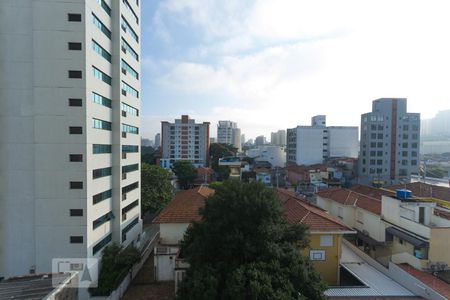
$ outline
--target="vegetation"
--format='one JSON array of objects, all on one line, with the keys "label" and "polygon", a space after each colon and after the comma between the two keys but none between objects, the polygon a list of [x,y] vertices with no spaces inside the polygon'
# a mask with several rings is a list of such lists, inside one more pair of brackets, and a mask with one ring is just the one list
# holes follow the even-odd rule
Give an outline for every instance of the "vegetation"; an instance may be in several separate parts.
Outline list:
[{"label": "vegetation", "polygon": [[182,189],[187,189],[191,188],[194,181],[197,177],[197,172],[195,168],[190,161],[176,161],[173,165],[172,170],[177,177],[178,179],[179,184]]},{"label": "vegetation", "polygon": [[140,254],[138,249],[134,247],[121,248],[118,244],[114,243],[105,247],[102,253],[101,267],[98,282],[98,287],[89,290],[92,296],[109,296],[119,285],[133,265],[137,263],[140,259]]},{"label": "vegetation", "polygon": [[[448,170],[447,170],[443,167],[439,165],[427,165],[426,170],[426,176],[429,177],[438,178],[442,178],[448,175]],[[421,169],[420,175],[423,176],[423,172]]]},{"label": "vegetation", "polygon": [[213,181],[215,182],[211,182],[208,187],[215,190],[216,189],[223,185],[223,182],[217,181]]},{"label": "vegetation", "polygon": [[289,224],[284,216],[280,202],[273,190],[266,188],[261,183],[243,183],[235,180],[225,182],[217,188],[215,194],[206,201],[205,208],[201,210],[202,222],[196,223],[188,229],[182,242],[182,251],[190,266],[177,294],[178,299],[276,299],[324,299],[323,292],[326,286],[307,258],[301,255],[301,250],[309,244],[305,226],[297,224]]},{"label": "vegetation", "polygon": [[141,146],[141,162],[153,165],[157,164],[156,163],[156,160],[159,156],[160,158],[160,153],[150,146]]},{"label": "vegetation", "polygon": [[210,145],[211,168],[218,174],[218,180],[222,181],[229,178],[230,171],[227,166],[219,166],[218,162],[220,158],[231,156],[235,156],[238,149],[233,146],[234,145],[224,144],[215,143]]},{"label": "vegetation", "polygon": [[172,192],[172,186],[170,182],[171,176],[170,172],[158,166],[145,163],[142,163],[141,170],[141,206],[142,214],[148,211],[154,212],[164,207],[171,199],[173,195]]}]

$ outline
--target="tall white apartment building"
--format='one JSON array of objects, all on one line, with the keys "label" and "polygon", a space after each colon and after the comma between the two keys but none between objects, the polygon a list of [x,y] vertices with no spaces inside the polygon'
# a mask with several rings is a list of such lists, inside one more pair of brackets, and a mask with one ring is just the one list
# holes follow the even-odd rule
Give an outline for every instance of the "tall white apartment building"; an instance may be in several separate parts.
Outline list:
[{"label": "tall white apartment building", "polygon": [[196,123],[194,119],[190,119],[188,115],[182,115],[180,119],[176,119],[174,123],[170,123],[166,121],[162,122],[161,139],[162,156],[161,163],[165,166],[170,166],[177,161],[190,161],[195,167],[203,167],[209,165],[209,149],[210,145],[209,128],[210,122]]},{"label": "tall white apartment building", "polygon": [[419,171],[420,136],[420,113],[407,113],[407,99],[403,98],[382,98],[372,101],[372,112],[361,115],[361,136],[359,170],[359,178],[361,183],[377,185],[390,185],[410,181],[410,175]]},{"label": "tall white apartment building", "polygon": [[326,126],[326,116],[320,115],[312,118],[311,122],[311,126],[299,126],[287,130],[287,162],[299,165],[310,165],[323,163],[326,159],[334,157],[342,157],[357,158],[359,145],[358,142],[358,127],[354,126]]},{"label": "tall white apartment building", "polygon": [[237,127],[237,123],[236,122],[228,121],[220,121],[218,122],[217,131],[217,143],[230,144],[232,145],[240,151],[241,151],[241,130]]},{"label": "tall white apartment building", "polygon": [[282,146],[282,147],[286,146],[286,130],[279,130],[276,132],[271,132],[271,144],[273,145]]},{"label": "tall white apartment building", "polygon": [[104,247],[113,241],[123,245],[139,244],[142,227],[140,212],[140,84],[140,13],[139,0],[5,0],[0,2],[0,63],[2,74],[0,84],[0,226],[0,278],[31,273],[51,272],[52,258],[82,258],[99,257]]}]

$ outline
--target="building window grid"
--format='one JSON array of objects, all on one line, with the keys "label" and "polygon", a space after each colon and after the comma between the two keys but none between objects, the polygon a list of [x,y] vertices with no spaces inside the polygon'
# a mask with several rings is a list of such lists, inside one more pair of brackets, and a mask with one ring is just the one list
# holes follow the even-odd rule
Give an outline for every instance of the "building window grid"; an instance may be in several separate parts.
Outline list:
[{"label": "building window grid", "polygon": [[139,98],[139,92],[123,81],[122,82],[122,89],[128,93],[126,94],[131,94],[133,97],[138,98]]},{"label": "building window grid", "polygon": [[101,178],[102,177],[111,176],[112,174],[112,167],[108,167],[104,168],[95,169],[92,171],[93,177],[93,179]]},{"label": "building window grid", "polygon": [[112,107],[112,100],[109,99],[94,92],[92,92],[92,100],[93,102],[104,106],[110,108]]},{"label": "building window grid", "polygon": [[109,85],[111,85],[112,80],[111,77],[106,74],[100,70],[93,66],[92,65],[93,73],[94,77],[95,77],[101,80]]},{"label": "building window grid", "polygon": [[122,188],[122,192],[123,194],[131,192],[131,191],[136,189],[139,188],[139,182],[135,182]]},{"label": "building window grid", "polygon": [[139,110],[133,107],[122,102],[121,105],[121,110],[126,112],[130,114],[135,116],[139,116]]},{"label": "building window grid", "polygon": [[122,214],[124,214],[128,212],[139,205],[139,200],[137,200],[133,201],[133,202],[122,209]]},{"label": "building window grid", "polygon": [[104,0],[97,0],[97,1],[106,13],[110,16],[111,16],[111,9]]},{"label": "building window grid", "polygon": [[122,68],[132,75],[135,79],[139,80],[139,76],[138,72],[134,70],[131,66],[122,59]]},{"label": "building window grid", "polygon": [[96,204],[104,200],[108,199],[112,197],[112,189],[105,191],[97,194],[93,196],[93,204]]},{"label": "building window grid", "polygon": [[131,37],[138,43],[139,43],[139,38],[135,31],[132,28],[123,16],[122,15],[121,22],[122,20],[121,24],[122,28],[125,32],[129,32]]},{"label": "building window grid", "polygon": [[139,56],[133,48],[122,38],[122,42],[121,47],[122,45],[122,49],[125,53],[128,52],[129,52],[132,57],[137,61],[139,61]]},{"label": "building window grid", "polygon": [[93,247],[93,255],[94,255],[98,252],[109,243],[112,241],[112,234],[110,233]]},{"label": "building window grid", "polygon": [[111,131],[112,123],[107,121],[102,120],[93,118],[92,121],[92,128],[106,130]]},{"label": "building window grid", "polygon": [[112,145],[108,144],[93,144],[93,154],[97,154],[112,153]]},{"label": "building window grid", "polygon": [[93,24],[99,29],[103,32],[104,35],[111,39],[111,31],[98,19],[96,15],[92,13],[93,20]]},{"label": "building window grid", "polygon": [[127,153],[135,153],[139,152],[139,146],[135,145],[122,145],[122,152]]},{"label": "building window grid", "polygon": [[93,221],[93,229],[95,229],[104,224],[107,222],[108,222],[115,218],[114,217],[113,213],[111,211]]},{"label": "building window grid", "polygon": [[122,132],[124,132],[134,134],[139,134],[139,129],[137,127],[126,124],[122,124]]},{"label": "building window grid", "polygon": [[94,51],[100,55],[109,62],[111,62],[111,54],[107,51],[94,40],[92,40],[92,47]]},{"label": "building window grid", "polygon": [[132,8],[127,0],[122,0],[123,4],[124,2],[125,7],[127,10],[128,11],[132,14],[135,20],[136,24],[139,24],[139,19],[138,17]]},{"label": "building window grid", "polygon": [[139,165],[138,163],[136,164],[129,165],[123,166],[122,167],[122,173],[127,173],[139,170]]}]

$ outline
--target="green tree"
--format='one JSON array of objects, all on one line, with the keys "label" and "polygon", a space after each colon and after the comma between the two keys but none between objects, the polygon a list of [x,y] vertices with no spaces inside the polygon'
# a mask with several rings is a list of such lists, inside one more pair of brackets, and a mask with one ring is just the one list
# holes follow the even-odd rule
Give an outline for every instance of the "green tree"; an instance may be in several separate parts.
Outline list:
[{"label": "green tree", "polygon": [[158,166],[145,163],[142,163],[141,168],[141,209],[143,214],[148,211],[156,211],[159,209],[164,207],[171,199],[173,195],[172,192],[172,186],[170,182],[171,176],[170,172]]},{"label": "green tree", "polygon": [[215,143],[210,145],[211,168],[217,173],[218,173],[219,180],[224,180],[228,179],[230,172],[229,168],[226,166],[219,166],[218,162],[220,158],[231,156],[235,156],[238,149],[233,146],[234,145],[224,144]]},{"label": "green tree", "polygon": [[195,168],[190,161],[177,161],[173,164],[172,169],[173,173],[174,172],[178,179],[179,184],[182,189],[187,189],[191,187],[193,182],[197,177],[197,172]]},{"label": "green tree", "polygon": [[259,183],[244,183],[237,181],[227,181],[221,186],[217,187],[215,194],[206,201],[205,207],[201,211],[202,221],[194,223],[187,231],[182,242],[182,250],[190,267],[178,291],[178,299],[310,299],[324,299],[323,291],[327,287],[308,259],[300,253],[309,243],[306,226],[298,224],[289,224],[284,215],[280,202],[275,192]]}]

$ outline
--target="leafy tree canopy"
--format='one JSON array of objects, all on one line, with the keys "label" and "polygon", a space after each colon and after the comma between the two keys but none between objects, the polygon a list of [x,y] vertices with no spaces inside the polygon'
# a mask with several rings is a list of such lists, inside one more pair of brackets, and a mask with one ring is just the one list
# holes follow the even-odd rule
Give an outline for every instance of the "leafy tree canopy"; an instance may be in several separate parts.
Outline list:
[{"label": "leafy tree canopy", "polygon": [[201,212],[203,222],[195,223],[188,230],[182,242],[182,251],[190,265],[186,277],[181,284],[177,295],[179,299],[318,299],[324,299],[323,292],[326,286],[307,258],[301,255],[301,250],[309,244],[305,226],[288,223],[284,216],[280,202],[273,190],[266,188],[261,183],[243,183],[235,180],[225,182],[222,186],[218,186],[214,195],[207,200],[204,208]]},{"label": "leafy tree canopy", "polygon": [[162,208],[171,200],[172,196],[172,186],[170,182],[171,176],[170,172],[158,166],[145,163],[142,163],[141,168],[141,208],[143,213],[147,211],[156,211],[161,208]]},{"label": "leafy tree canopy", "polygon": [[197,177],[197,171],[191,162],[187,161],[177,161],[173,164],[172,171],[174,172],[178,179],[179,184],[182,189],[187,189],[191,187],[193,182]]},{"label": "leafy tree canopy", "polygon": [[210,145],[211,167],[217,174],[218,172],[218,179],[220,180],[224,180],[228,179],[230,172],[229,168],[226,166],[219,166],[218,162],[220,158],[231,156],[235,156],[237,151],[237,147],[236,149],[233,145],[218,143],[214,143]]}]

